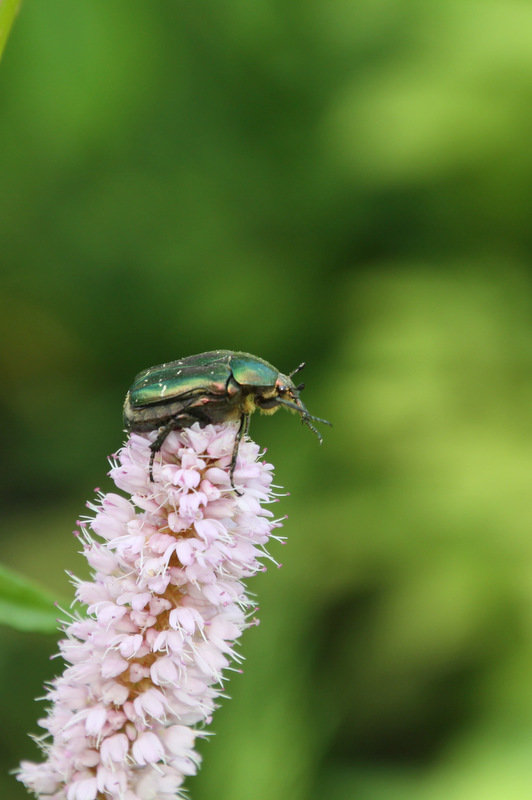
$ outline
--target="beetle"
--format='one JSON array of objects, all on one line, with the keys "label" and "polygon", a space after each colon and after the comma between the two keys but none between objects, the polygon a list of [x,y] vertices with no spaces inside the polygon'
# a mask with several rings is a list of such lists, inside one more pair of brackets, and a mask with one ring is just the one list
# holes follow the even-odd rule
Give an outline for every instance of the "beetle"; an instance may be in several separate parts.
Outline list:
[{"label": "beetle", "polygon": [[310,415],[299,396],[305,384],[294,385],[292,377],[306,366],[304,362],[286,376],[267,361],[248,353],[226,350],[215,350],[191,356],[145,369],[136,376],[126,396],[124,404],[124,425],[129,432],[143,432],[158,430],[158,434],[150,446],[151,453],[149,468],[152,483],[154,458],[171,431],[188,427],[198,421],[200,426],[235,420],[240,422],[233,450],[230,469],[231,483],[233,487],[233,477],[240,440],[248,432],[250,415],[257,410],[270,415],[282,406],[300,414],[301,421],[315,433],[321,443],[322,437],[311,421],[331,425],[329,421]]}]

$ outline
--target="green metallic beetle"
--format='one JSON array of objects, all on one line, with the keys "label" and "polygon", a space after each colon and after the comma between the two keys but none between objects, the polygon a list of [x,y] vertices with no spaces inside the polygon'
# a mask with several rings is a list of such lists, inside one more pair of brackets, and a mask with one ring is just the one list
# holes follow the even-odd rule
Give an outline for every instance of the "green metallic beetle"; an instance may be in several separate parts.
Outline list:
[{"label": "green metallic beetle", "polygon": [[124,423],[128,431],[143,432],[158,430],[158,435],[151,444],[150,478],[153,482],[153,465],[154,457],[171,431],[188,427],[197,421],[201,426],[235,420],[240,422],[233,450],[230,473],[232,484],[240,440],[248,431],[250,415],[256,410],[270,414],[282,406],[300,414],[302,422],[316,434],[321,442],[322,436],[310,422],[315,421],[330,425],[328,421],[309,414],[299,396],[305,384],[294,385],[292,377],[304,367],[304,362],[286,376],[268,362],[248,353],[225,350],[215,350],[148,368],[137,375],[125,398],[124,409]]}]

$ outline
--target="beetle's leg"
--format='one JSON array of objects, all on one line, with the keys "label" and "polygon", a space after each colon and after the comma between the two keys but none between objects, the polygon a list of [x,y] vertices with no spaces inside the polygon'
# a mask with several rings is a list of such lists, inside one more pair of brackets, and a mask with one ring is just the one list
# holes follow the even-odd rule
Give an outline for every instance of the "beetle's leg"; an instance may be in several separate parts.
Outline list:
[{"label": "beetle's leg", "polygon": [[150,455],[149,466],[149,470],[150,482],[154,483],[153,474],[153,467],[156,450],[154,449],[150,446],[151,451]]},{"label": "beetle's leg", "polygon": [[[174,430],[186,427],[195,421],[204,418],[207,423],[210,420],[201,413],[201,409],[192,409],[187,413],[180,413],[169,420],[164,426],[159,429],[158,437],[150,444],[151,456],[150,454],[149,469],[150,481],[154,483],[153,474],[153,466],[155,453],[159,451],[168,435]],[[183,411],[194,403],[195,398],[190,398],[187,402],[183,404]]]},{"label": "beetle's leg", "polygon": [[154,483],[153,474],[153,466],[155,454],[160,451],[165,440],[172,431],[182,426],[182,421],[174,417],[165,425],[161,428],[155,440],[150,445],[151,455],[150,453],[149,470],[150,482]]},{"label": "beetle's leg", "polygon": [[233,477],[237,459],[239,446],[240,442],[244,435],[248,433],[250,418],[250,414],[242,414],[238,431],[237,432],[235,438],[230,467],[230,474],[231,486],[235,491],[237,495],[241,496],[243,494],[238,491],[234,485]]},{"label": "beetle's leg", "polygon": [[[160,451],[165,440],[172,431],[185,428],[197,421],[207,424],[210,419],[202,412],[200,408],[191,408],[187,413],[180,413],[172,418],[160,429],[157,437],[150,445],[151,452],[149,466],[150,481],[154,483],[153,474],[153,465],[156,452]],[[187,405],[192,405],[193,399]]]}]

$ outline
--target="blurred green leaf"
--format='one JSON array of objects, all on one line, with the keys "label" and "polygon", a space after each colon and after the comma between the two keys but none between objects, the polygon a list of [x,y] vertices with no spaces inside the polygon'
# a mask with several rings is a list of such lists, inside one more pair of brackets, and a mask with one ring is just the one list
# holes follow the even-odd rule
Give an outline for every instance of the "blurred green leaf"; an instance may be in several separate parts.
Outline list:
[{"label": "blurred green leaf", "polygon": [[9,34],[15,18],[20,8],[21,0],[0,0],[0,59],[1,59]]},{"label": "blurred green leaf", "polygon": [[33,631],[45,633],[50,633],[57,629],[57,609],[54,605],[54,599],[49,594],[19,575],[0,565],[0,623],[24,631]]},{"label": "blurred green leaf", "polygon": [[[253,419],[252,433],[276,468],[276,480],[292,493],[279,502],[279,514],[288,513],[286,548],[274,548],[285,566],[253,581],[262,609],[260,628],[242,638],[247,670],[227,687],[233,698],[216,713],[201,775],[189,783],[196,800],[246,797],[348,800],[423,800],[444,797],[519,800],[529,795],[532,730],[532,413],[532,148],[532,5],[522,0],[311,0],[301,5],[268,0],[221,2],[36,0],[24,5],[0,70],[0,242],[0,415],[2,427],[0,560],[63,594],[65,567],[84,575],[87,568],[69,531],[94,486],[110,489],[106,456],[120,446],[122,398],[135,373],[148,365],[219,347],[255,352],[286,372],[305,359],[305,402],[314,413],[334,421],[321,447],[287,415]],[[5,734],[0,731],[0,797],[23,800],[27,792],[6,774],[24,751],[25,729],[15,742],[13,728],[35,724],[34,696],[40,694],[52,641],[5,628],[0,665]],[[9,584],[3,617],[31,614]],[[36,607],[54,630],[51,598]],[[19,4],[2,0],[1,15]]]}]

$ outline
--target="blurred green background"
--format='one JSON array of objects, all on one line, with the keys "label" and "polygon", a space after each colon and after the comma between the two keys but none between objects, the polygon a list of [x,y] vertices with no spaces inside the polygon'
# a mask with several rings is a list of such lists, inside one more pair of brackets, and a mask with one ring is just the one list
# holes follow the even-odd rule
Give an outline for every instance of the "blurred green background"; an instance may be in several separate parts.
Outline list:
[{"label": "blurred green background", "polygon": [[[244,636],[245,672],[231,681],[228,700],[217,714],[201,774],[188,783],[194,800],[523,800],[532,790],[532,4],[523,0],[311,0],[295,4],[273,0],[142,1],[138,0],[25,0],[0,67],[0,298],[3,529],[0,560],[67,601],[72,594],[63,570],[84,571],[71,531],[95,485],[110,490],[106,456],[121,445],[121,402],[135,372],[149,365],[214,348],[248,349],[286,371],[307,360],[305,401],[311,411],[334,421],[322,446],[288,414],[252,420],[251,436],[268,447],[278,481],[292,493],[280,503],[289,544],[271,548],[285,566],[253,581],[261,602],[262,625]],[[43,683],[59,670],[55,639],[3,629],[0,659],[2,698],[0,797],[14,800],[27,796],[7,771],[36,753],[26,731],[36,731]]]}]

